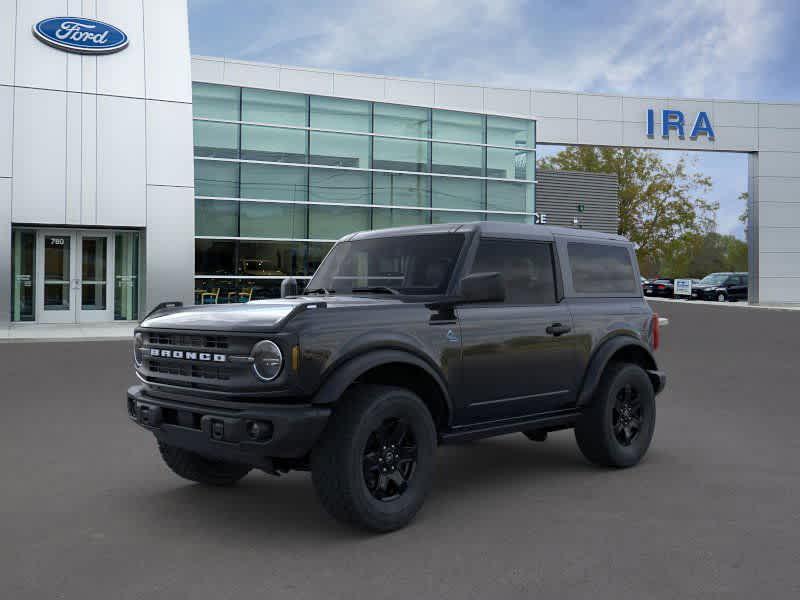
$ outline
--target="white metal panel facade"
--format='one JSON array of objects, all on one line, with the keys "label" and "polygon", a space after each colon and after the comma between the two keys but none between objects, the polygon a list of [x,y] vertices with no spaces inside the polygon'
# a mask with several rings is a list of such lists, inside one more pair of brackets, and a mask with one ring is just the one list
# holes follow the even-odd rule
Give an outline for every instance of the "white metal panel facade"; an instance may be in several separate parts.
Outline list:
[{"label": "white metal panel facade", "polygon": [[[181,211],[180,221],[192,231],[185,232],[184,246],[193,243],[193,206],[187,206],[183,196],[193,196],[190,57],[187,0],[0,0],[0,204],[0,227],[0,323],[10,320],[8,303],[10,279],[5,272],[10,262],[10,236],[12,224],[113,227],[135,227],[145,230],[145,246],[166,247],[176,242],[168,226],[147,230],[148,183],[174,187],[178,192],[161,194],[163,202],[178,198],[177,207],[160,207],[160,213]],[[31,30],[39,20],[60,16],[95,18],[116,25],[128,35],[129,47],[112,55],[91,56],[69,53],[51,47],[36,39]],[[183,256],[181,263],[165,263],[160,272],[173,271],[161,281],[183,281],[182,297],[191,299],[193,256]],[[156,235],[166,235],[169,239],[158,241]],[[148,165],[155,172],[148,179]]]}]

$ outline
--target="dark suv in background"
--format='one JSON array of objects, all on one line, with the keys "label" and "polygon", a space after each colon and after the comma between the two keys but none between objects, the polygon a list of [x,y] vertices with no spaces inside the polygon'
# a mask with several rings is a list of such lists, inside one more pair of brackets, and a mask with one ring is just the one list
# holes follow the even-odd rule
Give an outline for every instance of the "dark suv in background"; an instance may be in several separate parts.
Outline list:
[{"label": "dark suv in background", "polygon": [[736,272],[722,272],[709,274],[697,283],[692,285],[692,298],[703,300],[715,300],[720,302],[742,300],[747,300],[748,296],[748,273]]},{"label": "dark suv in background", "polygon": [[286,282],[286,297],[244,304],[160,308],[147,317],[135,333],[134,357],[139,384],[128,389],[128,416],[155,435],[163,460],[180,477],[212,485],[231,485],[255,468],[272,474],[309,469],[320,500],[334,517],[375,531],[402,528],[418,512],[434,481],[437,445],[518,432],[540,442],[552,431],[572,428],[581,451],[594,464],[617,468],[637,465],[649,448],[655,425],[655,397],[666,383],[653,354],[659,343],[659,320],[642,296],[634,246],[622,237],[578,230],[488,222],[413,227],[356,233],[341,239],[330,251],[301,296],[291,292],[291,282]]},{"label": "dark suv in background", "polygon": [[644,284],[643,285],[643,291],[646,296],[672,298],[674,295],[674,280],[664,278],[662,279],[655,279]]}]

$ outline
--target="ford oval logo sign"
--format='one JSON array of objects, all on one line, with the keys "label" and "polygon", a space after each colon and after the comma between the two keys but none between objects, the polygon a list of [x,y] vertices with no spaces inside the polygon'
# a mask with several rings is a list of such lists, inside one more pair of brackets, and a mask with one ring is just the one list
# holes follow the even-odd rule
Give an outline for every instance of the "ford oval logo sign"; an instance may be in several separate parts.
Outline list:
[{"label": "ford oval logo sign", "polygon": [[128,36],[121,30],[113,25],[92,19],[76,17],[54,17],[40,21],[34,25],[33,32],[36,37],[43,42],[54,47],[65,51],[86,54],[106,54],[116,52],[128,46]]}]

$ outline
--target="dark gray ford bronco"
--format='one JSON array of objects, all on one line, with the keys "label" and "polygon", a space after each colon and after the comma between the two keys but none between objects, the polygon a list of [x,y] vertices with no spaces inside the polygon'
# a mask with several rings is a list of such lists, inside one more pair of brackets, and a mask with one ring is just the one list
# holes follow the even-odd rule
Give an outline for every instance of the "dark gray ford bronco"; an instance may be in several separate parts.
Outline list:
[{"label": "dark gray ford bronco", "polygon": [[659,320],[643,298],[633,245],[620,236],[552,227],[482,222],[412,227],[356,233],[342,238],[331,250],[301,295],[292,292],[292,281],[285,282],[285,298],[230,305],[159,308],[144,319],[134,336],[137,384],[127,392],[129,417],[155,435],[163,459],[174,472],[188,480],[217,485],[233,484],[255,468],[272,474],[309,469],[321,502],[334,517],[372,530],[387,531],[407,525],[421,506],[435,479],[434,461],[437,445],[518,432],[540,442],[552,431],[573,428],[580,449],[589,461],[609,468],[637,465],[649,447],[655,426],[655,397],[666,384],[653,356],[659,340]]}]

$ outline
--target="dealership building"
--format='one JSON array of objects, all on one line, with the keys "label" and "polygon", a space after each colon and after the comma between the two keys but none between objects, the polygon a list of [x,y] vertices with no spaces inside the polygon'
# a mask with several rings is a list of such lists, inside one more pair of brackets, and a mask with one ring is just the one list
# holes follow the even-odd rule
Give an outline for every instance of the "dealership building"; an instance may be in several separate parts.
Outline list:
[{"label": "dealership building", "polygon": [[490,220],[555,224],[615,231],[617,214],[617,182],[613,176],[536,171],[536,144],[571,144],[749,153],[751,301],[768,304],[800,303],[800,105],[702,99],[655,98],[489,87],[478,84],[418,80],[191,56],[186,0],[1,0],[0,5],[0,261],[0,323],[30,324],[134,321],[159,302],[226,303],[275,296],[284,277],[309,278],[335,240],[351,231],[417,224]]}]

